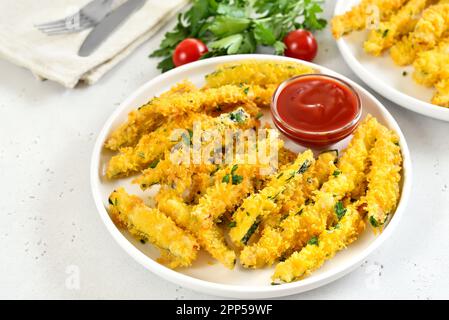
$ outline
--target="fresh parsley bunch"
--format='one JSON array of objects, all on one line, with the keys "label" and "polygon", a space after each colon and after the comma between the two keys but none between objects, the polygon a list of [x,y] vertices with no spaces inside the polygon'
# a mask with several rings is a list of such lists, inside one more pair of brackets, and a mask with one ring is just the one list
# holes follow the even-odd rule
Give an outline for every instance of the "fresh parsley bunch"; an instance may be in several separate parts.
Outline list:
[{"label": "fresh parsley bunch", "polygon": [[209,52],[202,56],[202,59],[214,56],[249,53],[254,53],[258,45],[273,47],[276,54],[283,54],[285,47],[283,39],[287,33],[296,29],[320,30],[326,26],[326,21],[318,17],[322,10],[323,0],[194,0],[191,8],[184,13],[178,15],[178,22],[175,28],[166,34],[158,49],[152,53],[150,57],[163,57],[162,61],[158,64],[158,68],[164,72],[173,68],[172,55],[177,45],[186,38],[197,38],[207,44]]}]

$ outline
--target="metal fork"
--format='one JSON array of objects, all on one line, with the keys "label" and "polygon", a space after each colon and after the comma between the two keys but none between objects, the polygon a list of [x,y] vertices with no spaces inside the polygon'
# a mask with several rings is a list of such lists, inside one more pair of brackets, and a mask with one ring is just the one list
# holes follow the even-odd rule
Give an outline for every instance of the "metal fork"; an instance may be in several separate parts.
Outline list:
[{"label": "metal fork", "polygon": [[36,28],[48,35],[55,35],[78,32],[94,26],[100,22],[111,10],[111,7],[114,0],[93,0],[83,7],[77,12],[62,19],[46,23],[35,25]]}]

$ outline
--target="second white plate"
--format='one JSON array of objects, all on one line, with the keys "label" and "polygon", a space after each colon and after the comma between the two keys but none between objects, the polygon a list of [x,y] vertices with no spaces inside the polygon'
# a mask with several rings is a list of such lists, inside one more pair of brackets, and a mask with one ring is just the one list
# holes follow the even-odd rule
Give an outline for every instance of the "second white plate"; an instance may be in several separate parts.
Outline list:
[{"label": "second white plate", "polygon": [[[449,121],[449,109],[434,105],[430,103],[434,90],[420,85],[414,82],[412,78],[413,66],[401,67],[395,65],[388,52],[380,57],[374,57],[365,53],[363,49],[363,43],[367,37],[368,31],[361,32],[355,32],[339,39],[337,43],[343,57],[349,66],[354,72],[358,76],[369,86],[383,96],[403,107],[426,116],[445,121]],[[335,8],[335,15],[340,15],[349,10],[360,2],[360,0],[349,0],[345,1],[338,1]],[[407,73],[404,77],[404,71]]]}]

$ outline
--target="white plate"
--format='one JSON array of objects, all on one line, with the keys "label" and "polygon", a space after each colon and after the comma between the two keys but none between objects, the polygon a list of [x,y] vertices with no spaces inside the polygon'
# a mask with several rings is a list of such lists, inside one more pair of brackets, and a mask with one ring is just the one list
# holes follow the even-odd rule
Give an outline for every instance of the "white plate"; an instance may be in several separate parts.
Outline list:
[{"label": "white plate", "polygon": [[[126,252],[148,269],[162,277],[177,284],[199,291],[214,295],[241,298],[264,298],[285,296],[310,290],[328,283],[344,275],[359,266],[364,259],[387,239],[395,229],[403,213],[410,194],[411,184],[411,166],[409,150],[403,135],[398,125],[386,108],[367,91],[352,81],[332,71],[317,65],[305,63],[324,73],[336,76],[350,83],[357,90],[361,97],[365,114],[370,113],[376,117],[379,121],[399,134],[404,160],[403,182],[401,199],[395,214],[383,233],[376,238],[369,229],[349,249],[339,253],[311,276],[301,281],[289,284],[273,286],[269,283],[273,268],[268,268],[261,270],[246,270],[238,266],[233,270],[229,270],[217,263],[210,265],[212,258],[203,253],[190,269],[171,270],[155,261],[159,253],[149,244],[143,245],[115,226],[111,220],[106,209],[109,195],[117,186],[125,186],[129,192],[143,195],[148,199],[149,193],[142,193],[135,185],[131,185],[128,180],[109,181],[103,177],[104,167],[112,153],[103,149],[103,145],[110,132],[126,119],[128,112],[138,107],[155,95],[167,90],[174,84],[187,78],[198,85],[204,84],[204,75],[213,71],[218,64],[246,59],[267,59],[285,61],[298,61],[289,58],[267,55],[238,55],[208,59],[183,66],[161,75],[146,83],[121,104],[108,120],[101,131],[93,151],[91,167],[91,185],[94,199],[102,220],[113,237]],[[344,147],[348,140],[339,143],[338,148]]]},{"label": "white plate", "polygon": [[[403,107],[418,113],[440,120],[449,121],[449,108],[437,106],[430,103],[432,97],[434,93],[434,89],[428,88],[418,84],[412,79],[413,66],[402,67],[396,66],[387,51],[382,57],[374,57],[365,53],[363,49],[363,43],[367,39],[368,31],[363,31],[352,33],[339,39],[337,42],[340,52],[349,66],[359,78],[360,78],[369,86],[383,96]],[[335,15],[339,15],[351,9],[354,5],[358,4],[361,0],[348,0],[346,1],[337,1],[335,9]],[[407,76],[403,76],[403,71],[407,71]]]}]

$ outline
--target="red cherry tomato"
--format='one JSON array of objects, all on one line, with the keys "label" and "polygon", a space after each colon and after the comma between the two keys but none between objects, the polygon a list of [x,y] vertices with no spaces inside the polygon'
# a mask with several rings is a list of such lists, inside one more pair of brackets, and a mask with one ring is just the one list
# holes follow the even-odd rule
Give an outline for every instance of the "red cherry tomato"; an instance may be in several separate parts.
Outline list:
[{"label": "red cherry tomato", "polygon": [[294,58],[308,61],[312,61],[316,57],[318,49],[317,41],[311,32],[306,30],[300,29],[291,32],[287,34],[283,41],[286,46],[286,50],[284,51],[284,55],[290,57]]},{"label": "red cherry tomato", "polygon": [[176,67],[195,61],[199,60],[200,57],[208,51],[207,46],[201,41],[197,39],[191,38],[187,38],[178,44],[173,54],[172,59]]}]

